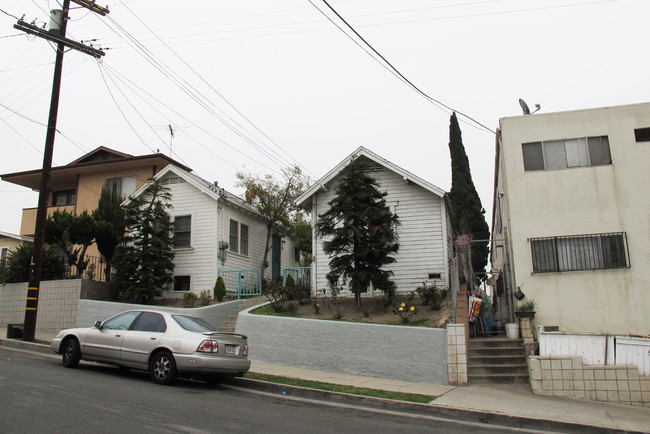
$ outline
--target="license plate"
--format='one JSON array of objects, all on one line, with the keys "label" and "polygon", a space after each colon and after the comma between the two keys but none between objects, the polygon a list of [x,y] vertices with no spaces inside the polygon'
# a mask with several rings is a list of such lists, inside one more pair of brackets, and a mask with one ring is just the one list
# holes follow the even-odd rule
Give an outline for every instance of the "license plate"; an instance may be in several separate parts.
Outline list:
[{"label": "license plate", "polygon": [[226,354],[236,354],[237,352],[237,348],[239,348],[235,345],[226,345],[225,350],[226,350]]}]

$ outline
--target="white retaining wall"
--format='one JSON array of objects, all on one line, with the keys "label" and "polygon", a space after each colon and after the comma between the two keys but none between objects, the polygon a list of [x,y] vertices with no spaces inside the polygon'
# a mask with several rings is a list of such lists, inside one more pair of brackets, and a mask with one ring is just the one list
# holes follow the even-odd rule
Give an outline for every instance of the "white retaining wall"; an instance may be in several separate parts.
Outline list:
[{"label": "white retaining wall", "polygon": [[237,321],[236,332],[247,335],[249,339],[250,351],[249,356],[252,360],[330,372],[448,385],[447,350],[447,333],[446,329],[383,325],[282,317],[251,314],[254,307],[240,313]]}]

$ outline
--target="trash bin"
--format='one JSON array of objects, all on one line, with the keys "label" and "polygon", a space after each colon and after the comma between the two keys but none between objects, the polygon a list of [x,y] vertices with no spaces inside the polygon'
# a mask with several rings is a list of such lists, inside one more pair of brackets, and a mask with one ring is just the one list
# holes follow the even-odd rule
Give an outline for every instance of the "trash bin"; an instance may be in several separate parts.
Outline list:
[{"label": "trash bin", "polygon": [[519,324],[515,323],[509,323],[505,325],[507,338],[510,339],[519,339],[520,336],[519,331]]},{"label": "trash bin", "polygon": [[8,324],[7,331],[7,338],[10,339],[18,339],[22,338],[23,334],[24,324]]}]

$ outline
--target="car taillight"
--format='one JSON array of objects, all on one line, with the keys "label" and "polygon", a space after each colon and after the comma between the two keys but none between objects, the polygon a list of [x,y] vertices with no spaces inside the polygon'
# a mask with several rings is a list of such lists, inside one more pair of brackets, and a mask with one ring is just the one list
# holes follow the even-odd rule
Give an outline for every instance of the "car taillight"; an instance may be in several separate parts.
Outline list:
[{"label": "car taillight", "polygon": [[219,349],[219,345],[217,341],[211,340],[204,340],[199,346],[197,349],[198,352],[215,353],[217,353]]},{"label": "car taillight", "polygon": [[249,348],[248,344],[245,344],[242,351],[242,356],[248,356]]}]

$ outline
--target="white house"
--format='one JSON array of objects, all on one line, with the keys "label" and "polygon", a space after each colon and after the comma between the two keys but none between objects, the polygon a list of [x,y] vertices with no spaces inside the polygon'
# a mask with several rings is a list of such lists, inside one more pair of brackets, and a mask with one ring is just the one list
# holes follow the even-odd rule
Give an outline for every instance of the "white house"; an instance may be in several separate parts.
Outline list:
[{"label": "white house", "polygon": [[[258,289],[267,234],[266,224],[256,210],[242,199],[220,187],[174,165],[168,165],[153,178],[170,189],[171,195],[171,214],[174,220],[176,241],[174,264],[175,283],[173,292],[180,296],[187,290],[198,294],[203,290],[212,291],[219,273],[224,275],[228,292],[236,292],[241,287]],[[295,247],[291,238],[274,235],[272,249],[268,256],[270,265],[265,272],[264,278],[280,277],[283,268],[297,266]],[[133,194],[142,194],[147,184]]]},{"label": "white house", "polygon": [[492,268],[495,273],[497,302],[503,321],[511,321],[513,308],[517,304],[511,294],[519,287],[525,296],[536,301],[535,324],[558,326],[563,331],[647,334],[650,330],[650,275],[647,270],[650,259],[650,170],[650,103],[501,118],[496,147],[494,204],[492,228]]},{"label": "white house", "polygon": [[[400,248],[396,256],[396,262],[390,265],[398,292],[410,292],[426,281],[448,288],[450,284],[450,274],[453,252],[453,243],[446,192],[377,155],[364,147],[360,147],[315,183],[302,195],[296,201],[300,207],[311,213],[312,227],[315,227],[319,215],[328,210],[328,203],[334,198],[337,184],[342,178],[341,171],[355,158],[367,160],[374,166],[372,175],[378,183],[380,190],[387,192],[386,200],[392,212],[398,215],[401,224],[398,228]],[[326,275],[329,271],[330,258],[322,251],[322,241],[313,234],[312,290],[322,290],[328,287]],[[371,295],[373,288],[367,289]]]}]

